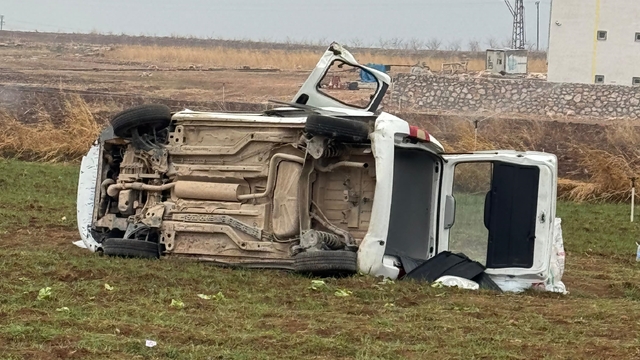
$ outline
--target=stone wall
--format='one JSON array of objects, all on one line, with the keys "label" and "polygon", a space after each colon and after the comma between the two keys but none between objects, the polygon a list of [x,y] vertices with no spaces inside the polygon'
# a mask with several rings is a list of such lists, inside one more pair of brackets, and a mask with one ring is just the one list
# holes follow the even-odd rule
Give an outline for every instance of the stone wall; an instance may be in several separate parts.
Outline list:
[{"label": "stone wall", "polygon": [[394,80],[392,93],[388,105],[397,106],[404,110],[444,113],[476,114],[481,113],[491,114],[534,115],[553,117],[558,115],[606,118],[627,118],[636,119],[640,118],[640,87],[612,85],[602,85],[551,83],[541,80],[525,79],[477,78],[466,75],[453,76],[400,74]]}]

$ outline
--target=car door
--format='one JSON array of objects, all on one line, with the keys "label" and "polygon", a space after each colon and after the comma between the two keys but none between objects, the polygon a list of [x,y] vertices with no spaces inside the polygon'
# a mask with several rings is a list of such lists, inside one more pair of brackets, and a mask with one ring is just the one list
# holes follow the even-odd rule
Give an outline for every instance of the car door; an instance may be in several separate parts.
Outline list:
[{"label": "car door", "polygon": [[532,152],[497,151],[457,155],[445,155],[444,159],[439,228],[438,252],[447,251],[464,254],[486,266],[487,274],[522,278],[533,282],[544,281],[548,276],[556,206],[557,168],[557,158],[551,154]]},{"label": "car door", "polygon": [[376,112],[391,82],[390,76],[381,71],[360,65],[352,55],[340,45],[333,42],[323,55],[310,75],[293,99],[295,103],[317,107],[349,109],[359,111]]}]

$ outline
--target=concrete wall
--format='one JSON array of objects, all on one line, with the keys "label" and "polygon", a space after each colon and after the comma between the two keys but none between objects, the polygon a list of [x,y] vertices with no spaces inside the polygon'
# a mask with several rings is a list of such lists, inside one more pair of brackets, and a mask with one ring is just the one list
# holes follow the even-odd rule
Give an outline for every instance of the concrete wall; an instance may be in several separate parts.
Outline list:
[{"label": "concrete wall", "polygon": [[[548,80],[552,82],[595,83],[595,75],[604,75],[606,84],[632,85],[632,77],[640,77],[640,42],[635,41],[635,33],[640,32],[640,1],[636,0],[553,0],[550,27]],[[600,30],[607,31],[607,40],[598,40],[596,33]]]},{"label": "concrete wall", "polygon": [[640,87],[607,85],[569,84],[551,83],[539,80],[521,79],[516,80],[451,76],[399,74],[394,80],[392,95],[387,101],[386,106],[399,107],[403,110],[439,113],[476,114],[496,115],[495,114],[538,116],[569,115],[595,117],[600,119],[615,118],[627,118],[636,119],[640,118]]}]

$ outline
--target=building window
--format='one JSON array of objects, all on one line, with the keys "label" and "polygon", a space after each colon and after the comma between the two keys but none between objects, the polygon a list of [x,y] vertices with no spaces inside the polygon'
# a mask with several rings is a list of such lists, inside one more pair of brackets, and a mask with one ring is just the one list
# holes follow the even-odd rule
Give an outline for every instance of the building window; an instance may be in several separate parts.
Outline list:
[{"label": "building window", "polygon": [[595,78],[595,84],[604,84],[604,82],[605,78],[604,75],[596,75]]},{"label": "building window", "polygon": [[640,86],[640,77],[633,77],[632,80],[632,85],[636,86]]},{"label": "building window", "polygon": [[598,40],[602,41],[607,40],[607,31],[599,30],[597,33],[597,40]]},{"label": "building window", "polygon": [[635,40],[636,42],[640,42],[640,32],[636,32],[635,35]]}]

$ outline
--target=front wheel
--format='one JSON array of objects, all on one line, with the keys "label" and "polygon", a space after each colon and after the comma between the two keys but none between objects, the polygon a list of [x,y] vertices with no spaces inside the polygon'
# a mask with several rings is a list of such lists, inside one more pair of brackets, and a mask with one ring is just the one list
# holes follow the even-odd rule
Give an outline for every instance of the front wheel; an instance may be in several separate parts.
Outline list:
[{"label": "front wheel", "polygon": [[160,256],[159,244],[154,242],[132,239],[109,238],[104,240],[103,245],[103,251],[105,255],[114,256],[139,258],[158,259]]},{"label": "front wheel", "polygon": [[357,255],[355,252],[343,250],[321,250],[317,251],[305,251],[294,256],[294,268],[297,272],[320,276],[351,275],[357,273]]}]

